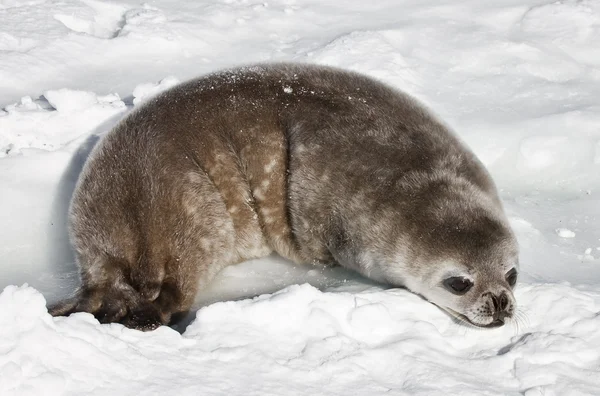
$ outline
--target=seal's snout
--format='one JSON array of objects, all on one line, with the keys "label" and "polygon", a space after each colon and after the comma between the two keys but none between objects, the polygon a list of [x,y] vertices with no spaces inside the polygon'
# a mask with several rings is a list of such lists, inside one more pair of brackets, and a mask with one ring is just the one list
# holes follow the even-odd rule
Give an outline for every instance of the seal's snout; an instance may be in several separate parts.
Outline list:
[{"label": "seal's snout", "polygon": [[505,324],[505,319],[511,317],[510,308],[510,301],[507,292],[503,291],[498,295],[490,293],[489,297],[490,297],[493,307],[492,322],[486,327],[499,327]]}]

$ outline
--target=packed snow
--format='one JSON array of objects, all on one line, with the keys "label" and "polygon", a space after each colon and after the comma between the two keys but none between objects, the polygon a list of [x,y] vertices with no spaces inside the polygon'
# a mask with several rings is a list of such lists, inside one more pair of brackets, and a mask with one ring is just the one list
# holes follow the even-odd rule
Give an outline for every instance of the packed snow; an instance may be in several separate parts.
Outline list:
[{"label": "packed snow", "polygon": [[[385,0],[371,3],[360,0],[230,0],[196,1],[0,0],[0,219],[0,395],[97,395],[114,394],[293,395],[316,394],[340,395],[413,394],[436,395],[600,395],[600,35],[600,2],[592,0],[543,1],[539,0]],[[276,256],[228,267],[198,296],[195,313],[177,326],[144,333],[115,324],[102,325],[85,312],[66,318],[50,318],[45,305],[69,294],[77,285],[77,272],[67,238],[65,216],[75,181],[91,148],[118,120],[149,97],[183,80],[228,66],[281,60],[328,64],[363,72],[416,96],[440,115],[481,158],[498,184],[507,213],[521,245],[521,272],[516,293],[519,309],[515,321],[501,328],[478,330],[457,324],[438,308],[406,290],[386,288],[343,269],[294,265]]]}]

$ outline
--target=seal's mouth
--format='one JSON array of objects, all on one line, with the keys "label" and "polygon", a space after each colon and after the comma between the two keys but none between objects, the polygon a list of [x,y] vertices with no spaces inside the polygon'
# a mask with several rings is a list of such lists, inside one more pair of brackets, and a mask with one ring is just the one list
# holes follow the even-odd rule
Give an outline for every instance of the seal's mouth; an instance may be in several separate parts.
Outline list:
[{"label": "seal's mouth", "polygon": [[466,316],[462,314],[447,307],[440,307],[445,311],[453,317],[459,321],[464,324],[470,325],[479,328],[495,328],[503,326],[506,322],[502,319],[494,319],[491,323],[487,324],[479,324],[472,321]]}]

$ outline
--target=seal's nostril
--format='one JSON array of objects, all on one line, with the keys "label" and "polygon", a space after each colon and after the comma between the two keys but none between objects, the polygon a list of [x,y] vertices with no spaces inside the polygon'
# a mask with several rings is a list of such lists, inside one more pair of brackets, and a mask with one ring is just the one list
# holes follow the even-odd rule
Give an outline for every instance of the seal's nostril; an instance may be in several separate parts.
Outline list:
[{"label": "seal's nostril", "polygon": [[499,302],[498,298],[494,295],[492,293],[491,297],[493,305],[494,311],[497,312],[499,311]]},{"label": "seal's nostril", "polygon": [[503,292],[500,297],[499,300],[499,310],[503,311],[504,310],[507,308],[508,304],[508,298],[506,294],[506,293]]},{"label": "seal's nostril", "polygon": [[498,313],[504,311],[507,307],[509,302],[508,297],[505,292],[503,292],[498,296],[492,294],[490,295],[495,313]]}]

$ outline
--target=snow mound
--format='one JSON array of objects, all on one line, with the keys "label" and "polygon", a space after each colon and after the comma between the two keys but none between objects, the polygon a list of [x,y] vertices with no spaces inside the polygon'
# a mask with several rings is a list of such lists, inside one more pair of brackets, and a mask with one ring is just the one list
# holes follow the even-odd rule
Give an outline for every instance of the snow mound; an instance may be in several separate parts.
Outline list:
[{"label": "snow mound", "polygon": [[35,46],[35,41],[31,39],[25,38],[21,38],[4,31],[0,33],[0,51],[8,51],[25,52],[29,50]]},{"label": "snow mound", "polygon": [[134,99],[133,100],[134,105],[137,105],[150,98],[176,85],[180,82],[176,77],[172,76],[168,76],[157,83],[146,83],[137,85],[134,89],[133,92]]},{"label": "snow mound", "polygon": [[360,293],[324,293],[308,285],[299,285],[249,300],[217,303],[200,310],[194,323],[181,335],[166,326],[148,334],[128,329],[118,324],[100,325],[91,315],[83,313],[66,318],[51,318],[46,311],[44,298],[34,288],[9,286],[0,295],[0,394],[159,394],[177,389],[179,394],[276,394],[297,395],[311,393],[369,395],[392,391],[426,395],[470,394],[501,395],[511,393],[538,394],[591,394],[600,387],[600,376],[594,375],[600,358],[600,294],[581,291],[565,285],[526,285],[517,291],[517,299],[529,312],[520,314],[519,326],[508,326],[493,330],[474,330],[455,324],[437,308],[406,291],[373,289]]},{"label": "snow mound", "polygon": [[166,18],[163,13],[159,9],[148,4],[143,4],[138,8],[130,8],[120,4],[109,3],[96,0],[82,0],[80,5],[72,6],[70,14],[58,13],[54,14],[54,19],[60,22],[68,29],[76,33],[102,39],[113,39],[130,35],[144,37],[148,27],[159,25],[164,25]]},{"label": "snow mound", "polygon": [[124,15],[127,9],[121,5],[93,0],[83,0],[82,3],[88,7],[79,9],[77,13],[68,14],[63,14],[59,13],[54,15],[54,18],[62,23],[69,29],[78,33],[82,33],[96,37],[108,39],[117,37],[125,22]]},{"label": "snow mound", "polygon": [[36,149],[52,151],[63,147],[75,139],[74,145],[81,142],[76,138],[85,138],[98,129],[101,125],[112,117],[121,114],[126,110],[126,106],[117,94],[112,94],[100,96],[92,92],[63,89],[45,91],[43,97],[35,100],[28,96],[21,98],[20,102],[7,106],[4,112],[0,113],[0,158],[9,155],[19,154],[27,150]]},{"label": "snow mound", "polygon": [[597,66],[600,65],[600,50],[596,47],[591,49],[587,43],[600,41],[600,4],[594,1],[586,0],[568,0],[547,3],[532,7],[524,15],[520,24],[521,32],[531,38],[545,41],[548,37],[552,37],[559,50],[571,56],[579,62]]},{"label": "snow mound", "polygon": [[556,231],[559,236],[563,238],[574,238],[576,235],[576,233],[568,229],[564,228],[560,228],[556,229]]},{"label": "snow mound", "polygon": [[[308,59],[313,62],[336,66],[347,65],[351,69],[361,72],[368,72],[373,76],[396,86],[415,95],[419,93],[422,83],[407,59],[402,55],[406,46],[404,35],[396,31],[384,31],[356,31],[340,36],[321,48],[308,52]],[[376,63],[394,65],[394,67],[377,70]],[[370,56],[364,56],[367,52]]]},{"label": "snow mound", "polygon": [[63,89],[47,91],[44,94],[44,96],[53,108],[60,112],[76,112],[84,110],[94,106],[97,104],[101,105],[108,105],[109,107],[122,108],[125,106],[118,94],[112,94],[104,96],[99,96],[92,92],[71,90],[64,88]]}]

